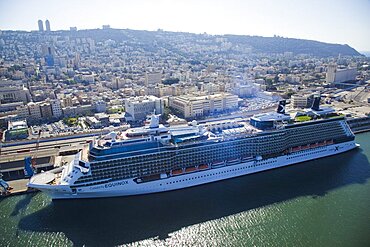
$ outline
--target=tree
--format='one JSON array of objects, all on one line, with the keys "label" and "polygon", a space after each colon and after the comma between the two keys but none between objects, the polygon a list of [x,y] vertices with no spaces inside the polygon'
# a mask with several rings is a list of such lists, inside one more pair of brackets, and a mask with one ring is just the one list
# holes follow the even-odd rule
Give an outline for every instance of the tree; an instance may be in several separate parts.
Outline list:
[{"label": "tree", "polygon": [[67,118],[67,117],[63,119],[63,122],[69,126],[73,126],[77,125],[78,119],[76,118],[71,117]]},{"label": "tree", "polygon": [[170,113],[171,115],[171,109],[167,106],[165,106],[163,112],[161,116],[163,121],[167,121],[169,118]]}]

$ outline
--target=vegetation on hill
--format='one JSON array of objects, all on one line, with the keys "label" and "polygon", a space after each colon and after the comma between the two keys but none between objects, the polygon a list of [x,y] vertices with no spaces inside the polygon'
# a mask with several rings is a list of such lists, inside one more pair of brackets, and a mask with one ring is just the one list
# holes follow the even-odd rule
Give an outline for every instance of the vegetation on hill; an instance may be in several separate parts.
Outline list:
[{"label": "vegetation on hill", "polygon": [[[110,39],[115,42],[123,42],[136,48],[154,52],[162,48],[175,53],[186,56],[190,52],[191,54],[192,49],[183,49],[182,41],[190,42],[196,45],[212,47],[222,46],[222,42],[216,40],[220,38],[224,38],[226,42],[230,44],[230,49],[217,51],[220,53],[238,53],[242,50],[248,50],[253,53],[280,53],[291,52],[295,55],[300,54],[306,54],[321,57],[337,56],[340,54],[344,56],[360,56],[361,54],[353,48],[346,44],[333,44],[310,40],[291,38],[286,38],[277,36],[269,37],[241,35],[219,35],[197,34],[180,32],[150,31],[123,29],[108,29],[106,30],[95,29],[81,30],[72,34],[77,37],[91,37],[98,41],[105,41]],[[60,31],[69,35],[71,35],[69,31]],[[196,63],[195,59],[193,62]]]}]

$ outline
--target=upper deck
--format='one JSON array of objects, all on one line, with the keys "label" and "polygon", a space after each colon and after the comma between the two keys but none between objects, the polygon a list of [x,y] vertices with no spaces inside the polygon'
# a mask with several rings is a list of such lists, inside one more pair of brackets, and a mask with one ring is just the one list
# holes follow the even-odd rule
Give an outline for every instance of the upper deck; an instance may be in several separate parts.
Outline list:
[{"label": "upper deck", "polygon": [[271,113],[257,114],[249,119],[241,118],[211,121],[199,124],[195,120],[187,124],[170,127],[165,127],[159,123],[159,115],[152,115],[148,124],[142,127],[129,129],[122,133],[110,133],[91,145],[89,155],[83,154],[84,159],[87,155],[89,161],[96,161],[108,159],[135,156],[172,150],[175,149],[180,149],[191,146],[201,146],[224,141],[259,136],[263,136],[286,129],[311,125],[324,122],[343,120],[343,117],[314,116],[307,119],[303,118],[297,118],[283,112],[275,112]]}]

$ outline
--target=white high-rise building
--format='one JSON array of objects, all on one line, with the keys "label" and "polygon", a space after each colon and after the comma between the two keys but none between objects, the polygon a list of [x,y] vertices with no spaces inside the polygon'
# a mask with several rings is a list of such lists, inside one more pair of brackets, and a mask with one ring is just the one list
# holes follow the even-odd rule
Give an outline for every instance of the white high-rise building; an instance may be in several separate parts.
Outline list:
[{"label": "white high-rise building", "polygon": [[193,118],[202,116],[207,115],[211,113],[215,113],[230,110],[234,110],[238,108],[238,96],[228,93],[217,93],[219,94],[207,95],[193,95],[179,96],[170,98],[170,107],[175,109],[182,113],[183,117],[188,118]]},{"label": "white high-rise building", "polygon": [[296,109],[301,108],[309,108],[312,106],[315,94],[296,94],[291,96],[291,103],[292,107]]},{"label": "white high-rise building", "polygon": [[329,83],[335,84],[336,83],[341,83],[349,81],[354,81],[356,78],[357,71],[356,68],[338,69],[336,64],[330,64],[327,69],[326,78],[326,82]]},{"label": "white high-rise building", "polygon": [[45,23],[45,27],[47,32],[50,32],[51,31],[50,24],[49,20],[46,20]]},{"label": "white high-rise building", "polygon": [[153,96],[138,96],[140,97],[136,97],[128,98],[125,102],[125,109],[126,113],[130,114],[132,118],[133,121],[141,121],[145,120],[147,115],[152,113],[155,111],[156,114],[161,114],[163,113],[164,105],[164,100],[160,98]]},{"label": "white high-rise building", "polygon": [[60,100],[56,99],[57,100],[52,100],[50,101],[52,112],[53,117],[58,118],[60,118],[63,114]]},{"label": "white high-rise building", "polygon": [[41,33],[42,32],[44,31],[43,22],[42,20],[38,20],[38,29]]}]

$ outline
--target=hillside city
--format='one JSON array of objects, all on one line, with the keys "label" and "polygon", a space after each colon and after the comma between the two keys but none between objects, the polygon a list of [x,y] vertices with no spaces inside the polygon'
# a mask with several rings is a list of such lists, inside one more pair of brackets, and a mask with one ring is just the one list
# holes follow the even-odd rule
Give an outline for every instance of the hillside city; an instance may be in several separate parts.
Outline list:
[{"label": "hillside city", "polygon": [[288,39],[276,36],[270,38],[242,36],[198,34],[157,31],[140,31],[124,29],[113,29],[105,24],[102,29],[82,30],[73,27],[68,31],[51,31],[50,22],[39,20],[38,31],[0,31],[0,133],[2,141],[10,141],[87,133],[126,129],[132,126],[142,126],[145,122],[147,115],[153,113],[162,114],[161,122],[170,126],[192,120],[200,121],[214,118],[248,116],[275,108],[279,99],[288,99],[288,108],[297,110],[311,107],[314,95],[320,95],[322,102],[349,116],[367,117],[370,113],[370,80],[370,59],[346,45],[334,45],[311,41]]}]

